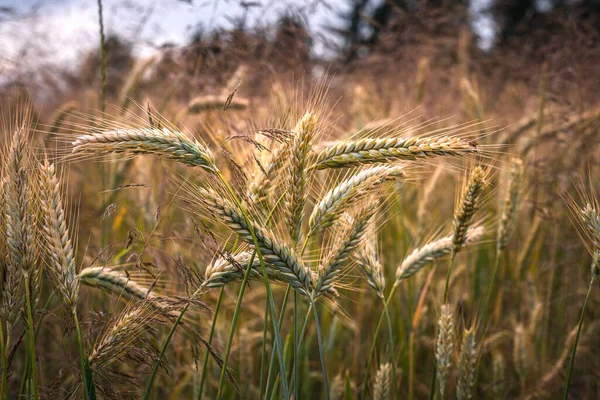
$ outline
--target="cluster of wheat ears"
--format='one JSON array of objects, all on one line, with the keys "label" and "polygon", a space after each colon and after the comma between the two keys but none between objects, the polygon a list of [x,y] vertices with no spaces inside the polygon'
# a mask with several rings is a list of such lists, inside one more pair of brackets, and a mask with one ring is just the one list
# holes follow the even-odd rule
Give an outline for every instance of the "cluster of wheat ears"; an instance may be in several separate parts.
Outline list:
[{"label": "cluster of wheat ears", "polygon": [[[239,152],[219,151],[148,110],[145,123],[87,121],[73,125],[70,133],[51,137],[63,144],[61,151],[40,150],[33,133],[54,132],[55,128],[32,127],[29,108],[23,106],[14,121],[4,127],[7,140],[2,153],[0,196],[0,270],[2,375],[1,398],[59,396],[52,386],[61,388],[60,397],[114,398],[127,396],[149,398],[171,369],[167,352],[174,336],[183,335],[187,344],[177,352],[192,352],[195,365],[184,366],[196,376],[190,384],[195,396],[269,398],[297,399],[315,392],[326,398],[399,398],[405,390],[400,378],[407,376],[409,397],[414,397],[415,335],[426,334],[419,328],[426,288],[422,290],[409,335],[393,320],[390,305],[398,301],[397,289],[443,258],[449,259],[442,286],[431,301],[437,321],[433,328],[431,382],[423,383],[431,397],[471,399],[476,387],[487,387],[490,393],[502,393],[501,385],[492,385],[478,373],[480,364],[494,346],[502,255],[515,228],[523,186],[523,163],[518,157],[505,157],[494,147],[476,143],[475,138],[486,139],[480,127],[473,124],[427,131],[428,125],[370,128],[332,141],[330,114],[321,106],[307,106],[295,121],[291,112],[279,127],[263,126],[249,134],[232,136]],[[79,250],[75,233],[80,223],[67,194],[67,167],[89,158],[130,163],[133,157],[159,157],[190,169],[186,179],[179,173],[172,207],[193,218],[195,231],[206,239],[203,250],[211,261],[196,268],[179,258],[176,262],[185,279],[185,292],[172,293],[160,287],[161,278],[138,279],[147,267],[142,252],[119,262],[103,262]],[[414,184],[429,166],[463,172],[464,179],[457,191],[452,222],[430,241],[420,237],[420,245],[408,252],[391,273],[380,238],[383,225],[396,223],[396,196],[406,181]],[[362,376],[333,375],[327,356],[334,352],[328,331],[352,325],[352,315],[344,308],[348,301],[360,309],[370,296],[380,304],[373,318],[374,333],[365,358],[360,360]],[[37,356],[44,310],[55,295],[62,300],[68,319],[65,338],[76,337],[79,363],[59,372],[54,382],[41,382],[40,365],[49,361]],[[496,252],[479,302],[458,307],[462,296],[452,289],[455,277],[466,265],[455,266],[458,254],[485,241],[496,243]],[[596,198],[587,196],[583,205],[569,199],[593,257],[591,285],[600,271],[600,211]],[[85,310],[88,329],[82,329],[80,317],[83,287],[92,287],[128,304],[120,312],[107,317]],[[528,324],[518,323],[514,331],[513,360],[523,386],[528,383],[531,331],[537,320],[533,312]],[[247,298],[251,280],[266,304],[257,329],[239,324],[248,302],[257,302],[260,297]],[[507,171],[496,217],[477,212],[496,191],[491,183],[497,171]],[[567,341],[558,369],[570,358],[569,374],[564,387],[567,398],[582,320]],[[244,392],[239,370],[259,362],[260,374],[249,371],[257,385]],[[305,342],[317,337],[318,364],[307,362]],[[502,352],[492,351],[495,379],[502,375],[504,361]],[[239,352],[247,351],[238,368],[232,368],[232,349],[237,337]],[[44,282],[51,282],[53,291],[45,306],[41,304]],[[408,352],[409,365],[398,365],[399,347]],[[419,220],[429,212],[426,199],[418,209]],[[24,351],[24,364],[12,362],[19,351]],[[310,379],[318,388],[308,389],[302,380]],[[99,330],[93,327],[93,318],[102,319]],[[125,250],[139,233],[132,231]],[[435,185],[437,171],[424,192]],[[235,305],[226,314],[227,298]],[[552,370],[544,379],[551,380],[558,374]],[[112,210],[109,205],[102,218],[109,218]],[[217,328],[227,322],[229,333]],[[293,316],[284,317],[289,306]]]}]

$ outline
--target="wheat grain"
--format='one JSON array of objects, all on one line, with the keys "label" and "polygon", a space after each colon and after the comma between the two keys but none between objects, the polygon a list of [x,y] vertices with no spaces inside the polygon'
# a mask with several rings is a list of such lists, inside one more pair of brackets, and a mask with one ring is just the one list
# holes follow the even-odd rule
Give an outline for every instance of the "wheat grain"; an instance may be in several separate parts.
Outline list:
[{"label": "wheat grain", "polygon": [[188,139],[183,133],[164,128],[160,129],[154,128],[129,128],[78,136],[73,145],[72,155],[118,153],[143,154],[154,154],[178,161],[189,166],[198,166],[210,172],[217,172],[217,168],[212,154],[208,147],[195,140]]},{"label": "wheat grain", "polygon": [[349,140],[341,141],[326,148],[319,153],[314,161],[313,168],[317,169],[350,167],[370,163],[379,163],[402,160],[415,160],[419,158],[430,158],[440,156],[470,154],[478,151],[478,147],[461,138],[453,136],[415,137],[406,138],[399,137],[379,138],[364,138],[356,140]]}]

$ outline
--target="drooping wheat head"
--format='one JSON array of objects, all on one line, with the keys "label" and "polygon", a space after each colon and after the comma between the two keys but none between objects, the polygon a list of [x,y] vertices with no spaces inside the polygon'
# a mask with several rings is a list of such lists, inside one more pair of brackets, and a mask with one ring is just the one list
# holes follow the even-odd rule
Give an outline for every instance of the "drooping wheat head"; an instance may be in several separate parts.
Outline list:
[{"label": "drooping wheat head", "polygon": [[[431,242],[421,247],[416,249],[403,260],[396,270],[396,284],[403,280],[412,276],[418,272],[430,262],[448,255],[452,252],[453,246],[453,235],[450,235]],[[483,236],[485,230],[483,226],[473,226],[468,229],[464,245],[468,245],[480,241]]]},{"label": "drooping wheat head", "polygon": [[73,144],[72,156],[93,155],[113,153],[140,154],[153,154],[175,160],[192,167],[198,166],[207,171],[214,172],[218,170],[211,152],[207,146],[189,138],[181,132],[164,128],[159,129],[155,128],[133,128],[79,135]]}]

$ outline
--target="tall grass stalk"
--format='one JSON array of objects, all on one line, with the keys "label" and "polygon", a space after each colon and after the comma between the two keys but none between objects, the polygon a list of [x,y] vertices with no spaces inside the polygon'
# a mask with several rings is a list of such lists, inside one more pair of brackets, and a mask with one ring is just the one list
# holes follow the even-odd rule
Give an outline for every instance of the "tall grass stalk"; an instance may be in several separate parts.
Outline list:
[{"label": "tall grass stalk", "polygon": [[[212,322],[208,340],[208,346],[212,345],[212,341],[214,336],[216,324],[222,302],[224,295],[224,285],[220,290],[218,299],[215,308]],[[202,373],[200,382],[199,387],[198,400],[202,400],[203,394],[204,384],[206,379],[208,362],[210,353],[207,349],[203,362]]]},{"label": "tall grass stalk", "polygon": [[568,396],[574,365],[577,349],[579,339],[583,322],[585,311],[591,292],[594,282],[600,271],[600,250],[596,250],[592,264],[592,274],[585,299],[583,304],[582,309],[579,320],[576,337],[574,342],[571,356],[569,366],[567,380],[565,385],[564,400],[568,400]]}]

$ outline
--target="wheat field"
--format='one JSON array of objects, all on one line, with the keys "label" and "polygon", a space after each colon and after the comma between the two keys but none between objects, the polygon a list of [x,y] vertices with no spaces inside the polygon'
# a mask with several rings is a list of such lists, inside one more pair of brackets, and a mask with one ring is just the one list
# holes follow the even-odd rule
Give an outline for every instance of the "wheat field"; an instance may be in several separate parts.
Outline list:
[{"label": "wheat field", "polygon": [[447,92],[436,91],[439,80],[428,59],[421,56],[401,83],[364,72],[293,75],[275,72],[261,78],[259,91],[252,75],[258,68],[241,63],[223,76],[213,90],[173,97],[166,82],[149,73],[157,60],[141,60],[123,79],[121,90],[107,93],[104,72],[99,89],[78,90],[50,107],[42,107],[24,86],[1,95],[0,290],[1,399],[70,399],[291,399],[588,399],[600,397],[599,341],[600,197],[597,186],[600,109],[591,102],[557,101],[548,86],[554,77],[542,70],[537,89],[514,83],[498,99],[464,59],[450,72]]}]

